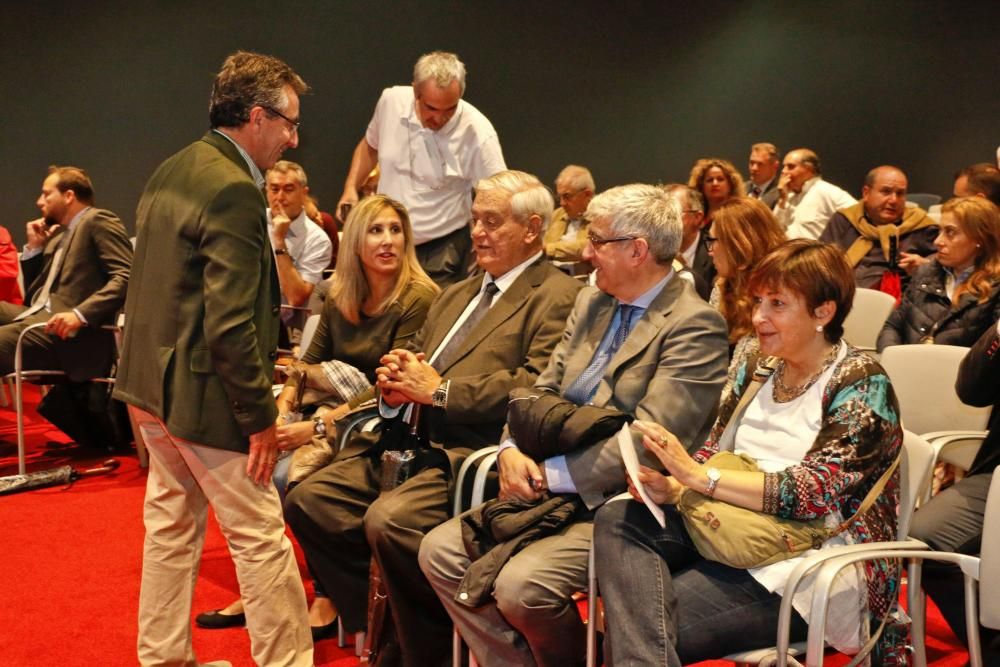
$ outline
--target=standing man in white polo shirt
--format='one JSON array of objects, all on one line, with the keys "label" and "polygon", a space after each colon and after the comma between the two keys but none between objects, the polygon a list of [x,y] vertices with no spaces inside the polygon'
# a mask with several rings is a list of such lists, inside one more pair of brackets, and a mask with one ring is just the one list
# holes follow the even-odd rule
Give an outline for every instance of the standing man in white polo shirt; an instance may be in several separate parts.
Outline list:
[{"label": "standing man in white polo shirt", "polygon": [[489,120],[473,106],[462,99],[465,89],[465,66],[454,53],[433,52],[422,56],[415,65],[412,86],[394,86],[383,91],[365,135],[355,149],[337,212],[342,223],[347,212],[358,200],[358,190],[376,163],[381,171],[378,192],[403,202],[409,211],[419,261],[425,270],[442,288],[466,277],[471,247],[469,227],[473,187],[476,182],[506,169],[497,134]]}]

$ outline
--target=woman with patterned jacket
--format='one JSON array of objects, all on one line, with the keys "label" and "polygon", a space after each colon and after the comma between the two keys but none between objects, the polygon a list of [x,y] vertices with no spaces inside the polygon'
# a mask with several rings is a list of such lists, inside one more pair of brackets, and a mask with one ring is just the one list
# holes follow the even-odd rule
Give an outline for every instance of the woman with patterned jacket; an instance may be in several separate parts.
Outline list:
[{"label": "woman with patterned jacket", "polygon": [[[658,424],[636,422],[646,446],[668,474],[641,465],[637,479],[655,502],[665,506],[666,527],[661,529],[642,502],[609,502],[598,512],[595,524],[595,564],[607,615],[606,664],[681,665],[774,645],[781,594],[797,557],[747,570],[708,560],[697,551],[674,505],[685,488],[751,510],[804,521],[822,518],[830,528],[855,515],[863,498],[899,455],[902,439],[897,403],[888,378],[876,361],[842,341],[843,323],[853,300],[854,279],[841,249],[801,238],[781,245],[760,262],[748,286],[755,299],[753,323],[761,348],[737,361],[736,378],[705,446],[691,457],[672,434]],[[829,608],[826,640],[841,652],[856,653],[896,603],[900,571],[896,562],[877,561],[847,569],[840,578]],[[866,513],[849,522],[848,530],[826,540],[821,547],[895,539],[899,473],[894,473]],[[747,404],[734,431],[734,451],[755,458],[761,471],[718,470],[707,464],[761,360],[777,357],[776,369]],[[875,649],[873,665],[906,665],[906,629],[889,621]],[[792,642],[806,639],[812,583],[808,579],[793,598]]]}]

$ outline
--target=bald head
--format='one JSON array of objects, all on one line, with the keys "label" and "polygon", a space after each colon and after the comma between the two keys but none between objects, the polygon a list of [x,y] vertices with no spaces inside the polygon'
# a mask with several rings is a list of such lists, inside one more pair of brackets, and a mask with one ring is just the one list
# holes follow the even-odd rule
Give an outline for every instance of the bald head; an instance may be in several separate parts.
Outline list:
[{"label": "bald head", "polygon": [[978,196],[985,197],[1000,207],[1000,170],[989,163],[977,163],[964,168],[956,174],[953,192],[955,197]]},{"label": "bald head", "polygon": [[902,170],[896,167],[888,165],[883,165],[870,170],[866,176],[862,190],[862,200],[866,215],[869,221],[876,225],[887,224],[893,224],[901,220],[905,209],[908,184],[906,176]]},{"label": "bald head", "polygon": [[791,191],[800,192],[804,184],[811,179],[821,174],[819,158],[815,152],[806,148],[799,148],[791,151],[785,156],[782,166],[782,175],[788,179],[788,186]]}]

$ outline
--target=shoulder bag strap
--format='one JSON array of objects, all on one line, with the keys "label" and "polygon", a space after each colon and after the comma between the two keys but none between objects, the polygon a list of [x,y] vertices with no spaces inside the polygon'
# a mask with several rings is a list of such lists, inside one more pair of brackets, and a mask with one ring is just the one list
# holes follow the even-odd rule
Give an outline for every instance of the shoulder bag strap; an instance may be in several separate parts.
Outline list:
[{"label": "shoulder bag strap", "polygon": [[718,451],[732,451],[734,446],[735,433],[743,414],[760,388],[775,371],[779,357],[769,357],[757,365],[751,381],[746,388],[735,408],[731,417],[719,439]]}]

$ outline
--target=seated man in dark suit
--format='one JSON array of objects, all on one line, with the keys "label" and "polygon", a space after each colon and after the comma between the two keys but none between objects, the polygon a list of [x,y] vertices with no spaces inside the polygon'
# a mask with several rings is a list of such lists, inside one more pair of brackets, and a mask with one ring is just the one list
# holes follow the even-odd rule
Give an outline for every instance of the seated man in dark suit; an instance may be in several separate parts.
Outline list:
[{"label": "seated man in dark suit", "polygon": [[906,206],[907,178],[901,169],[891,166],[878,166],[867,173],[863,186],[861,201],[834,214],[818,240],[838,245],[847,253],[849,262],[853,266],[857,286],[878,290],[883,283],[883,275],[889,270],[900,273],[903,292],[910,277],[936,251],[934,241],[939,231],[936,223],[920,208]]},{"label": "seated man in dark suit", "polygon": [[44,217],[27,223],[27,244],[21,259],[28,306],[0,302],[0,374],[13,372],[16,343],[19,335],[29,325],[46,321],[45,330],[34,330],[26,336],[24,346],[24,369],[64,370],[72,381],[80,381],[107,374],[116,354],[113,335],[100,327],[111,324],[124,303],[132,259],[132,248],[121,221],[114,213],[94,207],[93,187],[87,174],[80,168],[52,166],[44,182],[37,203]]},{"label": "seated man in dark suit", "polygon": [[[408,404],[420,404],[431,443],[448,455],[452,467],[474,449],[499,442],[510,390],[533,385],[560,338],[580,283],[552,266],[542,255],[542,237],[553,210],[552,197],[534,175],[506,170],[478,183],[473,208],[472,240],[479,267],[485,272],[447,288],[433,303],[425,323],[407,350],[394,350],[385,356],[377,377],[385,414]],[[364,629],[366,621],[369,561],[373,554],[381,569],[403,659],[406,665],[439,665],[448,662],[451,632],[449,618],[417,568],[416,556],[424,533],[449,518],[450,466],[425,468],[391,491],[379,495],[380,463],[364,450],[368,442],[358,436],[331,463],[291,491],[286,502],[286,519],[293,528],[313,571],[338,608],[349,632]]]},{"label": "seated man in dark suit", "polygon": [[[962,401],[975,406],[993,406],[988,434],[965,477],[935,496],[915,513],[910,528],[910,535],[927,543],[932,549],[975,555],[980,553],[986,503],[994,469],[1000,462],[1000,322],[983,334],[962,360],[956,382],[956,390]],[[961,642],[965,642],[967,637],[963,587],[965,578],[959,566],[927,560],[922,581],[924,590],[937,605],[946,621]],[[983,664],[991,665],[1000,664],[1000,632],[980,626]]]},{"label": "seated man in dark suit", "polygon": [[[681,206],[659,186],[630,185],[613,188],[595,197],[587,209],[591,234],[584,257],[596,266],[596,288],[586,287],[579,295],[562,339],[534,388],[556,394],[574,404],[610,408],[639,419],[661,421],[684,433],[678,437],[691,449],[702,445],[714,420],[716,404],[726,376],[728,344],[725,321],[671,269],[681,238]],[[627,486],[617,435],[539,462],[525,454],[511,438],[503,440],[499,457],[501,497],[530,502],[541,500],[543,489],[556,494],[577,494],[585,507],[553,534],[530,543],[504,563],[492,586],[492,594],[483,606],[469,607],[455,599],[470,562],[463,539],[463,517],[450,520],[427,534],[420,550],[420,566],[482,666],[521,665],[558,666],[583,665],[586,632],[571,595],[586,588],[588,555],[593,529],[593,511]],[[638,454],[650,465],[640,441],[634,439]],[[468,597],[464,588],[458,598]]]},{"label": "seated man in dark suit", "polygon": [[675,183],[662,186],[664,190],[677,198],[682,210],[682,235],[677,257],[687,267],[691,270],[696,290],[705,301],[709,300],[716,276],[716,269],[708,250],[708,231],[703,229],[705,222],[704,204],[702,194],[695,189],[683,184]]}]

